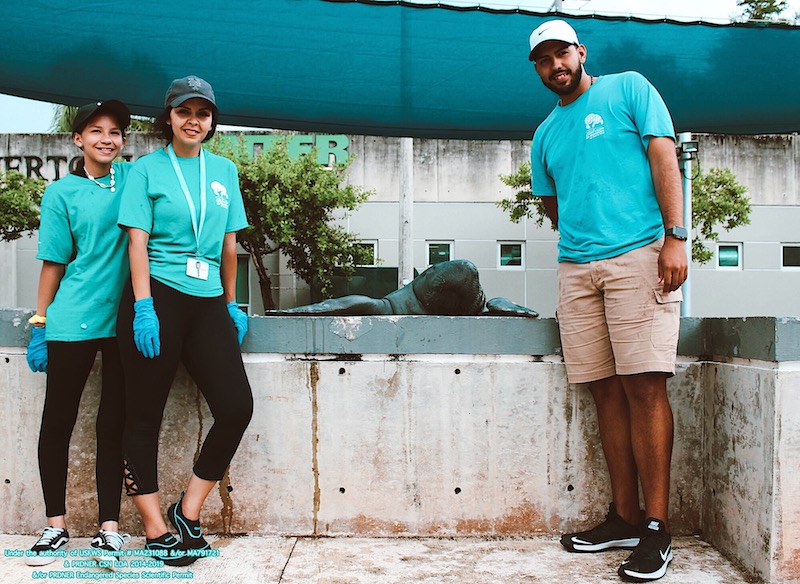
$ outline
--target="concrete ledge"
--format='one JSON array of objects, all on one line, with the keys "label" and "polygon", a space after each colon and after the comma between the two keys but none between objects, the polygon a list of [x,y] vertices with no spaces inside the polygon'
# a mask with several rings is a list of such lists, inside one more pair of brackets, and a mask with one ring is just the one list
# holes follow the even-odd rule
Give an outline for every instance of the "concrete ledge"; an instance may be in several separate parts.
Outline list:
[{"label": "concrete ledge", "polygon": [[[245,353],[315,354],[357,355],[362,354],[436,354],[557,355],[561,353],[557,322],[551,318],[533,319],[518,317],[378,316],[352,317],[311,316],[277,316],[273,317],[250,317],[250,330],[242,347]],[[770,361],[800,361],[800,317],[719,318],[683,317],[681,321],[679,355],[733,357]],[[28,318],[33,312],[29,309],[0,309],[0,347],[26,347],[29,337]]]}]

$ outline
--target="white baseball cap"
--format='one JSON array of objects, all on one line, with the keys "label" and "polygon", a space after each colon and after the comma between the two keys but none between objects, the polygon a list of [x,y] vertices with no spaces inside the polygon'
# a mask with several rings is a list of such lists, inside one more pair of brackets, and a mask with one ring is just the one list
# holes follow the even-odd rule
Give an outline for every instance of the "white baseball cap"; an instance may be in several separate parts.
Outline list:
[{"label": "white baseball cap", "polygon": [[569,44],[578,45],[580,44],[575,30],[566,22],[562,20],[551,20],[542,24],[534,30],[529,39],[530,45],[529,61],[534,61],[533,54],[535,49],[542,43],[549,41],[561,41]]}]

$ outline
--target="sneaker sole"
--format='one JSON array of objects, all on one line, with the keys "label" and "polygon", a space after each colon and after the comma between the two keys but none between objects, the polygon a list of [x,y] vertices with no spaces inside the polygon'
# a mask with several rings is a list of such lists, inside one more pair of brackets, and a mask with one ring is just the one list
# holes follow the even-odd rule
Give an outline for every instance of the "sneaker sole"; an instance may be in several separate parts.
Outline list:
[{"label": "sneaker sole", "polygon": [[561,543],[568,551],[578,553],[591,553],[603,551],[611,549],[633,549],[639,545],[640,538],[628,538],[624,539],[612,540],[595,544],[587,543],[589,542],[563,541],[562,539]]},{"label": "sneaker sole", "polygon": [[59,559],[64,559],[54,556],[47,556],[41,557],[35,556],[25,557],[25,564],[29,566],[38,567],[48,565],[55,562]]},{"label": "sneaker sole", "polygon": [[626,579],[637,582],[644,582],[656,580],[661,578],[666,574],[669,563],[671,562],[673,557],[670,549],[670,551],[661,567],[657,570],[653,572],[647,573],[630,571],[626,570],[624,566],[620,566],[618,573],[620,576]]}]

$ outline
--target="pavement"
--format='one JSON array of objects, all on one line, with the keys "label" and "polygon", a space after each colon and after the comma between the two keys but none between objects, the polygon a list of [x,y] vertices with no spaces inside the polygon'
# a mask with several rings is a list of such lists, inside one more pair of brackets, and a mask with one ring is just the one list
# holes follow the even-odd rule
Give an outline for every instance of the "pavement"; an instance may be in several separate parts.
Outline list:
[{"label": "pavement", "polygon": [[[35,538],[28,535],[0,535],[0,546],[4,551],[0,564],[0,583],[5,584],[27,584],[38,582],[92,583],[113,580],[161,582],[181,580],[195,584],[259,584],[264,583],[309,584],[357,584],[426,583],[430,584],[621,583],[615,569],[629,553],[623,549],[594,554],[572,554],[565,552],[554,535],[524,538],[321,538],[265,536],[207,537],[220,556],[203,558],[185,568],[133,565],[135,561],[153,562],[151,558],[132,555],[124,558],[129,565],[112,570],[92,566],[92,559],[85,554],[89,546],[89,538],[73,538],[68,545],[66,557],[44,567],[34,568],[25,565],[23,557],[13,557],[31,546]],[[667,575],[658,582],[665,584],[733,584],[759,582],[740,571],[709,544],[695,537],[680,537],[673,540],[674,558]],[[132,553],[143,548],[143,538],[135,537],[127,548]]]}]

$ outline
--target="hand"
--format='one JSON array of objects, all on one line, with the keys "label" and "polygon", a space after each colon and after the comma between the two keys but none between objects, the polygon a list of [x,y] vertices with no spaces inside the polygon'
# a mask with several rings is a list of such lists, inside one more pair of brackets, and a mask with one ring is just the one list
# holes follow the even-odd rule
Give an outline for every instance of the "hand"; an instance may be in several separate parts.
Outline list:
[{"label": "hand", "polygon": [[249,327],[248,322],[248,317],[246,313],[240,309],[238,305],[235,301],[230,301],[226,306],[237,332],[238,343],[241,345]]},{"label": "hand", "polygon": [[663,292],[668,293],[678,289],[686,279],[688,275],[688,266],[685,242],[670,236],[666,236],[665,240],[658,259],[658,270],[659,282],[663,284]]},{"label": "hand", "polygon": [[148,297],[134,302],[135,315],[133,321],[133,328],[134,342],[138,350],[145,357],[151,359],[160,355],[160,327],[158,318],[155,311],[152,297]]},{"label": "hand", "polygon": [[31,330],[31,338],[28,345],[26,358],[30,369],[34,372],[46,372],[48,363],[48,352],[45,337],[45,327],[33,327]]}]

